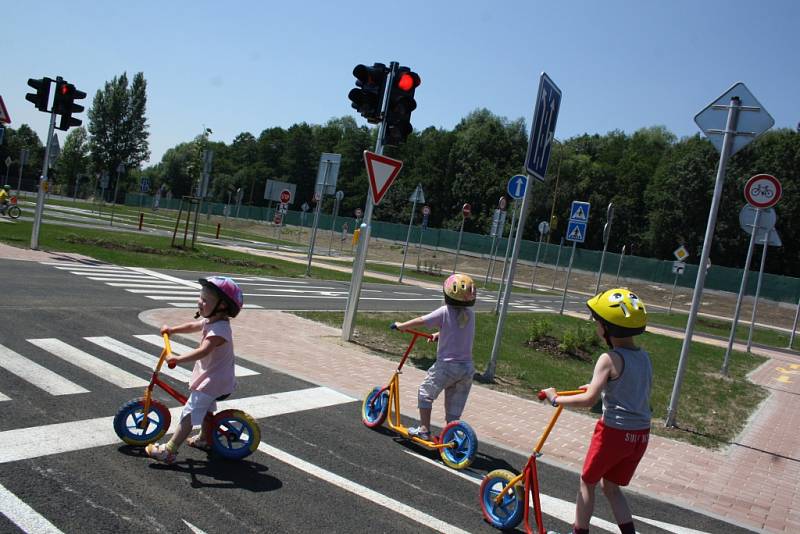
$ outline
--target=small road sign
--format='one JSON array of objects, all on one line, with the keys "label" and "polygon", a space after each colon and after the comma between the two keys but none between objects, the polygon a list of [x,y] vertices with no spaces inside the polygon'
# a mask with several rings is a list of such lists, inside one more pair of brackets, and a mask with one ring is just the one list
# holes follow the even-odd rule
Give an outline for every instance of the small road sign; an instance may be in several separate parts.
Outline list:
[{"label": "small road sign", "polygon": [[344,192],[340,190],[336,192],[335,197],[335,198],[337,202],[341,202],[342,201],[344,196]]},{"label": "small road sign", "polygon": [[355,217],[357,218],[361,218],[363,214],[363,212],[361,208],[357,208],[355,211]]},{"label": "small road sign", "polygon": [[684,273],[686,264],[683,262],[679,261],[675,261],[672,265],[672,273],[678,275],[683,275]]},{"label": "small road sign", "polygon": [[744,194],[747,201],[752,207],[764,209],[772,207],[779,201],[782,195],[782,188],[780,183],[774,176],[766,174],[761,174],[751,177],[747,182],[744,189]]},{"label": "small road sign", "polygon": [[313,196],[313,200],[315,203],[320,201],[320,196],[321,196],[319,191],[316,191]]},{"label": "small road sign", "polygon": [[414,191],[409,198],[409,202],[415,203],[424,203],[425,201],[424,193],[422,189],[421,184],[418,184]]},{"label": "small road sign", "polygon": [[282,213],[279,211],[278,211],[274,214],[274,218],[273,221],[275,225],[280,225],[282,221]]},{"label": "small road sign", "polygon": [[570,216],[570,221],[587,222],[589,218],[590,207],[590,203],[587,202],[573,201],[571,205]]},{"label": "small road sign", "polygon": [[150,188],[150,179],[146,177],[142,177],[141,180],[140,187],[141,193],[145,193],[149,192]]},{"label": "small road sign", "polygon": [[678,261],[683,261],[690,256],[685,246],[681,245],[680,247],[676,249],[673,253],[675,257],[676,257]]},{"label": "small road sign", "polygon": [[509,180],[507,188],[508,193],[513,199],[518,200],[524,197],[527,185],[528,180],[525,175],[515,175]]},{"label": "small road sign", "polygon": [[507,206],[507,200],[505,196],[501,196],[499,199],[498,204],[500,210],[505,210]]},{"label": "small road sign", "polygon": [[319,160],[318,173],[316,180],[315,191],[321,191],[325,182],[325,191],[322,191],[323,195],[333,195],[336,190],[338,174],[341,162],[341,155],[333,153],[322,153]]},{"label": "small road sign", "polygon": [[288,204],[286,203],[280,203],[279,206],[278,211],[283,214],[286,214],[288,211]]},{"label": "small road sign", "polygon": [[539,223],[538,228],[540,234],[544,235],[548,234],[550,229],[550,225],[545,221],[543,221]]},{"label": "small road sign", "polygon": [[11,123],[10,115],[9,114],[1,96],[0,97],[0,123]]},{"label": "small road sign", "polygon": [[307,212],[308,211],[310,207],[308,203],[306,202],[305,202],[301,205],[301,209],[303,212]]},{"label": "small road sign", "polygon": [[465,203],[462,207],[462,213],[465,218],[466,218],[470,217],[471,213],[471,206],[469,203]]},{"label": "small road sign", "polygon": [[[761,209],[759,217],[756,238],[756,242],[760,243],[763,239],[764,232],[768,232],[775,226],[777,219],[776,211],[772,208]],[[757,209],[747,203],[740,211],[739,216],[740,227],[749,235],[752,235],[754,228]]]},{"label": "small road sign", "polygon": [[743,83],[739,82],[734,85],[695,116],[695,122],[705,134],[719,152],[722,152],[722,148],[731,98],[738,97],[741,103],[741,110],[738,116],[735,135],[731,146],[730,156],[736,153],[774,125],[774,120]]},{"label": "small road sign", "polygon": [[559,112],[562,92],[543,71],[540,76],[540,82],[536,100],[531,132],[526,160],[526,170],[540,181],[544,181],[554,135],[557,117]]},{"label": "small road sign", "polygon": [[574,242],[582,243],[585,239],[587,223],[572,220],[569,221],[567,229],[566,240]]},{"label": "small road sign", "polygon": [[375,205],[379,204],[391,185],[398,175],[403,165],[402,161],[394,159],[368,151],[364,151],[364,158],[370,185],[373,201]]},{"label": "small road sign", "polygon": [[282,204],[286,204],[290,203],[291,199],[291,191],[287,189],[283,189],[280,193],[279,199]]},{"label": "small road sign", "polygon": [[431,211],[431,208],[427,205],[423,207],[422,211],[423,215],[427,216],[430,215]]}]

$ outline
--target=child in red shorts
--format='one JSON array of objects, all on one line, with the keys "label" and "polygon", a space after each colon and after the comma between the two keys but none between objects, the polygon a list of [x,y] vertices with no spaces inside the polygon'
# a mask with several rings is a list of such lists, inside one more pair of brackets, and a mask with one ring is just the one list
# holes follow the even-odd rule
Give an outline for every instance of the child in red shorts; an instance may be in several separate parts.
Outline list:
[{"label": "child in red shorts", "polygon": [[576,512],[573,534],[587,534],[594,506],[595,488],[599,481],[622,534],[636,534],[630,509],[620,487],[628,485],[647,447],[649,437],[651,412],[649,403],[652,379],[652,368],[648,353],[635,345],[633,337],[644,332],[647,318],[644,303],[628,289],[619,288],[606,291],[587,301],[597,328],[597,334],[605,340],[610,350],[599,357],[590,383],[582,387],[587,390],[579,395],[558,397],[553,387],[544,391],[553,406],[591,407],[602,395],[603,415],[596,425],[584,463],[576,505]]}]

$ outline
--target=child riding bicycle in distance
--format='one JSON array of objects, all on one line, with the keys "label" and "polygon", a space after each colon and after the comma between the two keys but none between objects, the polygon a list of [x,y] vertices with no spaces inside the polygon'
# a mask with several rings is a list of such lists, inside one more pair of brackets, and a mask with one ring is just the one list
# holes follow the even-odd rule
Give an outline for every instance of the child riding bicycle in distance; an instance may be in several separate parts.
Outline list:
[{"label": "child riding bicycle in distance", "polygon": [[635,345],[633,337],[645,331],[647,319],[644,303],[633,293],[626,289],[617,288],[603,292],[587,301],[598,335],[605,340],[610,350],[600,355],[595,366],[591,382],[583,387],[586,392],[572,396],[557,397],[554,388],[545,389],[545,394],[553,406],[591,407],[602,396],[603,415],[597,423],[584,463],[576,505],[575,521],[573,527],[573,534],[585,534],[589,532],[589,523],[593,513],[595,488],[599,482],[622,534],[635,534],[632,514],[620,487],[628,485],[648,445],[651,418],[650,401],[652,368],[648,353]]},{"label": "child riding bicycle in distance", "polygon": [[201,425],[201,432],[187,441],[189,446],[205,450],[210,448],[206,425],[202,424],[205,417],[211,417],[216,409],[216,401],[225,399],[235,389],[235,359],[232,332],[229,319],[237,316],[243,305],[243,295],[238,285],[231,278],[215,276],[198,280],[202,287],[195,319],[202,319],[170,327],[165,325],[161,329],[161,334],[189,333],[202,331],[202,340],[197,348],[180,356],[172,356],[167,363],[195,362],[190,382],[190,395],[182,410],[177,430],[166,444],[149,444],[145,450],[149,457],[170,464],[175,461],[178,449],[190,433],[193,426]]},{"label": "child riding bicycle in distance", "polygon": [[10,202],[10,189],[11,189],[10,185],[4,185],[2,189],[0,189],[0,213],[5,214],[6,211]]},{"label": "child riding bicycle in distance", "polygon": [[425,378],[418,390],[418,406],[420,414],[420,425],[408,429],[409,435],[425,440],[430,440],[431,417],[433,402],[444,389],[445,393],[445,416],[448,423],[460,419],[471,388],[474,372],[472,350],[475,331],[475,317],[472,308],[476,299],[476,291],[474,281],[466,274],[453,274],[444,282],[443,291],[446,304],[426,315],[401,323],[394,323],[394,327],[401,331],[423,325],[429,328],[439,328],[430,341],[438,341],[436,361],[429,369]]}]

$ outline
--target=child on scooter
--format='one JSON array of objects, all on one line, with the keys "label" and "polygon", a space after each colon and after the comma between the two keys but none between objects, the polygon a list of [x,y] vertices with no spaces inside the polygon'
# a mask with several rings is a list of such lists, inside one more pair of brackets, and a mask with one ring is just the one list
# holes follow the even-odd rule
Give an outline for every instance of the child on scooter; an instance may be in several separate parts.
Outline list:
[{"label": "child on scooter", "polygon": [[171,365],[183,362],[195,362],[190,382],[190,395],[182,410],[177,430],[166,444],[151,444],[146,447],[146,453],[152,458],[170,464],[176,460],[178,449],[194,426],[201,425],[201,432],[188,440],[187,445],[205,450],[209,450],[209,438],[206,434],[207,429],[203,422],[205,417],[211,417],[216,409],[216,400],[222,400],[231,394],[235,387],[235,359],[232,334],[229,319],[237,316],[243,305],[243,295],[238,285],[231,278],[215,276],[198,280],[202,287],[195,319],[202,319],[170,327],[165,325],[161,329],[161,334],[189,333],[202,331],[202,340],[197,348],[180,356],[172,356],[167,363]]},{"label": "child on scooter", "polygon": [[596,425],[583,467],[577,499],[573,534],[588,534],[590,520],[593,513],[595,488],[599,481],[622,534],[636,534],[631,512],[620,487],[628,485],[648,445],[651,420],[650,397],[652,378],[652,368],[648,353],[635,345],[633,337],[645,331],[647,319],[644,303],[628,289],[616,288],[604,292],[588,300],[587,304],[596,323],[597,334],[605,340],[610,350],[600,355],[595,366],[591,383],[584,386],[586,392],[576,395],[559,397],[553,388],[543,390],[553,406],[591,407],[602,395],[603,415]]},{"label": "child on scooter", "polygon": [[436,362],[430,367],[424,380],[418,389],[418,406],[420,414],[420,425],[408,429],[409,435],[430,441],[431,416],[433,402],[444,389],[445,393],[445,416],[448,423],[460,419],[471,388],[474,372],[472,350],[475,331],[475,317],[472,308],[476,299],[476,291],[474,281],[466,274],[453,274],[444,282],[443,291],[446,304],[426,315],[394,325],[399,331],[423,325],[430,328],[439,328],[439,332],[434,333],[432,341],[438,341]]}]

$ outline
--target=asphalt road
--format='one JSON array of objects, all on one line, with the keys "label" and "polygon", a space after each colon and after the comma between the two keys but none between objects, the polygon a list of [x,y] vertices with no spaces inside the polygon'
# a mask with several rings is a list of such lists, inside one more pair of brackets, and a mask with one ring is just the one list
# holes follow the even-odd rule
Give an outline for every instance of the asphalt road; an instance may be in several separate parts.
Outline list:
[{"label": "asphalt road", "polygon": [[[141,385],[121,386],[114,370],[88,370],[97,360],[144,381],[150,376],[147,366],[133,360],[129,354],[157,354],[159,349],[137,335],[154,335],[156,331],[140,323],[137,313],[155,306],[171,305],[172,300],[152,300],[152,293],[132,293],[129,286],[111,286],[125,281],[93,280],[75,269],[60,269],[53,265],[0,260],[6,290],[0,308],[5,318],[0,336],[0,532],[428,532],[433,530],[495,532],[481,518],[477,484],[489,469],[521,469],[526,458],[485,443],[480,443],[479,456],[468,472],[458,473],[444,467],[435,455],[395,437],[387,429],[369,430],[360,423],[360,401],[243,360],[243,372],[231,404],[250,402],[259,415],[262,443],[259,451],[240,463],[210,458],[202,452],[183,446],[179,462],[171,467],[155,463],[143,456],[143,450],[125,445],[112,434],[111,418],[123,403],[142,394]],[[639,521],[640,532],[745,532],[735,526],[645,497],[631,496],[632,509],[650,522]],[[311,306],[338,299],[298,299],[297,296],[340,291],[345,284],[305,280],[304,293],[279,293],[276,288],[299,289],[286,282],[252,278],[252,283],[271,283],[269,286],[244,285],[250,303],[263,307]],[[571,516],[578,475],[541,462],[539,475],[544,494],[551,499],[545,512],[561,507]],[[395,286],[364,286],[384,298],[362,303],[361,309],[430,309],[434,302],[422,298],[437,298],[436,292]],[[167,287],[171,281],[177,287],[196,279],[196,273],[156,272]],[[568,530],[567,521],[547,515],[547,527],[561,532]],[[596,516],[612,522],[610,512],[600,496]],[[397,292],[416,291],[409,299],[390,300]],[[147,276],[144,283],[158,285],[142,270],[126,277]],[[57,356],[58,347],[72,347],[68,356]],[[175,388],[184,389],[182,380],[166,378]],[[159,395],[171,408],[179,405],[166,395]],[[128,357],[109,349],[109,339]],[[91,278],[115,278],[93,272]],[[696,530],[680,530],[675,524]]]}]

